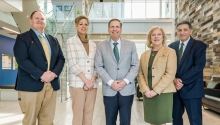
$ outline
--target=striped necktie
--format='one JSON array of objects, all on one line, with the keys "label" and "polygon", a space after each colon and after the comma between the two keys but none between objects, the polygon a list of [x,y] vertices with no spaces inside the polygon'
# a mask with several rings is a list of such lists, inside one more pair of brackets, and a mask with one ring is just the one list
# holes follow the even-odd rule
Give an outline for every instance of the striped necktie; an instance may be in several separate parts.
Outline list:
[{"label": "striped necktie", "polygon": [[181,43],[181,47],[179,48],[178,55],[178,64],[180,64],[183,52],[183,49],[184,43]]},{"label": "striped necktie", "polygon": [[113,43],[114,47],[113,50],[117,63],[119,62],[119,52],[117,46],[118,43],[116,42]]},{"label": "striped necktie", "polygon": [[49,70],[51,57],[50,56],[49,48],[47,43],[42,34],[40,34],[40,39],[45,53],[48,64],[48,66],[47,70]]}]

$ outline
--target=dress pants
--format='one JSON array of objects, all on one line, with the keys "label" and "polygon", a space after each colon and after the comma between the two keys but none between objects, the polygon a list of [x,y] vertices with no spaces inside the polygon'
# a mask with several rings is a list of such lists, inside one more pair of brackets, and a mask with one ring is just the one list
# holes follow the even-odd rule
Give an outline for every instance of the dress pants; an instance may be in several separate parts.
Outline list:
[{"label": "dress pants", "polygon": [[56,98],[57,92],[52,89],[51,83],[44,83],[44,85],[43,89],[39,92],[32,92],[22,91],[18,91],[19,104],[22,112],[24,113],[24,117],[22,121],[22,125],[36,125],[37,118],[38,120],[38,125],[53,125],[53,121],[55,113],[56,102]]},{"label": "dress pants", "polygon": [[106,96],[102,97],[104,98],[105,111],[106,119],[106,125],[116,125],[116,123],[118,112],[119,110],[120,120],[120,125],[130,125],[131,115],[131,110],[133,102],[134,95],[124,96],[122,96],[118,91],[117,94],[114,96]]},{"label": "dress pants", "polygon": [[180,93],[175,93],[173,97],[174,101],[173,102],[173,114],[172,112],[173,120],[173,125],[183,125],[183,121],[182,116],[184,114],[185,108],[189,119],[190,125],[202,125],[202,100],[201,98],[189,99],[182,99],[179,94]]},{"label": "dress pants", "polygon": [[70,95],[71,93],[72,103],[73,117],[72,121],[72,125],[92,125],[93,116],[94,108],[96,97],[97,90],[96,88],[90,89],[92,90],[85,91],[81,88],[79,88],[69,87]]}]

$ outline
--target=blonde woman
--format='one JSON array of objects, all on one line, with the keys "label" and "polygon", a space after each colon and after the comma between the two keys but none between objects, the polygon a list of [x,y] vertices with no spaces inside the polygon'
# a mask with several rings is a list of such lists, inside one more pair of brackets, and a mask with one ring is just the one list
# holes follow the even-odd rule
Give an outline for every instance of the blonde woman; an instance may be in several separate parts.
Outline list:
[{"label": "blonde woman", "polygon": [[140,60],[140,64],[138,76],[138,81],[140,88],[140,90],[143,94],[144,112],[144,117],[145,121],[153,125],[154,124],[159,124],[164,125],[168,123],[172,122],[172,112],[173,98],[173,94],[176,90],[174,84],[173,85],[173,80],[175,77],[175,75],[177,67],[177,62],[176,64],[177,59],[176,54],[174,50],[165,46],[166,38],[165,34],[162,28],[158,27],[153,27],[149,32],[147,39],[147,45],[150,49],[144,52],[141,56]]},{"label": "blonde woman", "polygon": [[69,88],[72,100],[72,104],[73,116],[72,125],[92,125],[93,113],[97,90],[97,85],[96,81],[97,75],[94,66],[94,61],[96,49],[96,44],[90,40],[89,41],[87,33],[89,24],[89,19],[85,16],[78,16],[75,20],[75,26],[78,34],[72,37],[67,40],[67,58],[68,64],[69,84]]}]

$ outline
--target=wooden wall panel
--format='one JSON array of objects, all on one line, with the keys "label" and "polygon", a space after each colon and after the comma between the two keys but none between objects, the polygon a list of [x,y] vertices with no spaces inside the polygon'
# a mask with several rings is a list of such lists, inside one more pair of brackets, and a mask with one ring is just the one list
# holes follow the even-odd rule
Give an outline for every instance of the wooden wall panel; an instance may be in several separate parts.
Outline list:
[{"label": "wooden wall panel", "polygon": [[208,82],[211,81],[220,82],[220,1],[218,0],[175,0],[175,19],[176,23],[177,23],[184,20],[190,21],[193,27],[193,32],[192,37],[200,40],[207,44],[208,48],[207,47],[206,61],[206,65],[204,69],[204,80]]}]

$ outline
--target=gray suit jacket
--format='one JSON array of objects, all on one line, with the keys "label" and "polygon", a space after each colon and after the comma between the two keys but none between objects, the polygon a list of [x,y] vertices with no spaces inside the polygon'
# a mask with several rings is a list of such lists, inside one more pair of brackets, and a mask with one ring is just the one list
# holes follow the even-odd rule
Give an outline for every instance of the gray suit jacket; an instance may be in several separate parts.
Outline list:
[{"label": "gray suit jacket", "polygon": [[117,65],[117,62],[115,58],[111,44],[110,38],[98,44],[97,47],[96,55],[95,60],[95,65],[98,75],[101,77],[103,85],[102,86],[102,92],[104,96],[112,96],[116,95],[117,91],[114,91],[107,83],[110,79],[117,80],[123,80],[124,78],[128,79],[130,83],[123,88],[120,92],[121,96],[126,96],[135,94],[135,85],[134,80],[138,72],[139,62],[135,44],[133,42],[121,38],[121,46],[119,63]]}]

